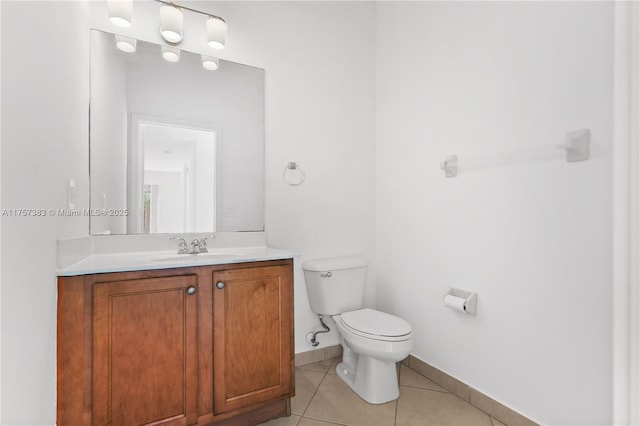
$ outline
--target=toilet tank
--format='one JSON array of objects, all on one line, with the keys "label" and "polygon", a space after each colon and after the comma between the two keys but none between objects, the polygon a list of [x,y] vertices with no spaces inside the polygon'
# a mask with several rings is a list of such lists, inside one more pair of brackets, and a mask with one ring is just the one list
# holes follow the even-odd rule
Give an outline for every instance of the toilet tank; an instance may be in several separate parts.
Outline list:
[{"label": "toilet tank", "polygon": [[333,315],[362,308],[363,304],[365,284],[366,280],[367,262],[363,257],[357,256],[342,257],[310,260],[304,262],[302,266],[304,273],[308,296],[312,311],[317,314],[328,315]]}]

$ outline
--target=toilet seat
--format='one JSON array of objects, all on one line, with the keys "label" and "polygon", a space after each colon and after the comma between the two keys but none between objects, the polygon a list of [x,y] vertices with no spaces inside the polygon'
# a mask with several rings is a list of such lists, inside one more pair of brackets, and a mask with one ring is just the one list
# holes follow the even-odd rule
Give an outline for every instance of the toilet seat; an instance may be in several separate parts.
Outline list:
[{"label": "toilet seat", "polygon": [[412,330],[410,324],[401,318],[385,313],[371,309],[366,308],[353,311],[342,313],[340,320],[343,326],[351,332],[362,337],[389,342],[398,341],[403,341],[412,338]]}]

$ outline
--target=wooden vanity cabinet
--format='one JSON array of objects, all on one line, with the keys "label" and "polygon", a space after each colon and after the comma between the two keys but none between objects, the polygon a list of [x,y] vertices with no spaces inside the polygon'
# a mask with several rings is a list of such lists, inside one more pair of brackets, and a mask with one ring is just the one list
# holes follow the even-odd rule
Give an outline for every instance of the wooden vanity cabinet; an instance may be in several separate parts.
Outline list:
[{"label": "wooden vanity cabinet", "polygon": [[185,425],[197,423],[197,316],[196,275],[187,275],[100,282],[93,285],[93,386],[93,424],[118,425],[166,424]]},{"label": "wooden vanity cabinet", "polygon": [[283,268],[274,266],[217,271],[213,273],[214,349],[213,367],[214,373],[214,414],[221,414],[246,406],[291,395],[293,387],[293,375],[290,357],[280,355],[292,353],[292,341],[290,332],[292,328],[291,307],[293,303],[288,274]]},{"label": "wooden vanity cabinet", "polygon": [[293,360],[293,293],[292,260],[283,260],[146,271],[99,274],[58,278],[58,390],[57,425],[195,425],[218,424],[251,425],[290,413],[290,399],[294,391]]}]

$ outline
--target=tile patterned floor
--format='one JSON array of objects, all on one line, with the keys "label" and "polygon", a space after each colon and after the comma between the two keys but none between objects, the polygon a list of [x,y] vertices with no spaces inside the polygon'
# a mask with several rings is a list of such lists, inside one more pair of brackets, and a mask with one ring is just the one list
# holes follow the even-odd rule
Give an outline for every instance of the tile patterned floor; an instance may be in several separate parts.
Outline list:
[{"label": "tile patterned floor", "polygon": [[270,426],[410,426],[446,425],[457,426],[505,426],[504,424],[486,414],[414,371],[403,365],[400,369],[400,396],[398,400],[378,405],[368,404],[358,397],[334,372],[340,358],[307,365],[296,368],[296,397],[292,399],[292,416],[276,419],[263,424]]}]

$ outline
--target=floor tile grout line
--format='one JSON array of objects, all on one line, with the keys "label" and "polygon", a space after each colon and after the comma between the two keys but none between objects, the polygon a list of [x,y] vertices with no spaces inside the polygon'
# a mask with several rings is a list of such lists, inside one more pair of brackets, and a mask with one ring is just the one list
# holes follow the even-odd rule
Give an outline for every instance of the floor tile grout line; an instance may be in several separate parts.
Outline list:
[{"label": "floor tile grout line", "polygon": [[302,417],[301,418],[301,419],[304,418],[312,420],[316,420],[321,422],[326,423],[333,425],[340,426],[349,426],[349,425],[341,423],[337,423],[333,421],[326,420],[314,417],[308,416],[309,417],[306,416]]},{"label": "floor tile grout line", "polygon": [[322,379],[317,386],[314,392],[306,406],[301,415],[301,419],[305,415],[312,402],[318,391],[320,387],[325,380],[327,375],[327,373],[324,373],[324,375]]},{"label": "floor tile grout line", "polygon": [[[456,394],[452,392],[446,392],[434,391],[432,392],[437,392],[443,394],[449,394],[459,399],[468,405],[474,408],[489,417],[491,425],[494,426],[494,424],[491,415],[485,411],[476,406],[469,401],[468,401]],[[410,388],[419,390],[430,391],[429,389],[424,389],[420,388],[410,387]],[[410,386],[405,386],[408,387]]]},{"label": "floor tile grout line", "polygon": [[395,401],[394,425],[395,426],[397,425],[397,420],[398,408],[400,396],[400,382],[402,378],[402,367],[401,365],[397,368],[397,372],[398,392],[398,397]]},{"label": "floor tile grout line", "polygon": [[439,390],[427,388],[423,388],[421,387],[402,384],[401,384],[398,386],[408,387],[408,388],[425,390],[430,391],[442,393],[452,393],[452,392],[445,390]]},{"label": "floor tile grout line", "polygon": [[320,371],[308,368],[300,367],[295,367],[303,371],[307,371],[316,372],[322,374],[326,374],[329,372],[327,371]]},{"label": "floor tile grout line", "polygon": [[[319,374],[323,374],[323,376],[314,390],[312,395],[299,416],[300,416],[296,422],[296,426],[302,423],[303,418],[320,421],[331,425],[340,426],[347,426],[349,425],[308,415],[306,415],[314,399],[317,395],[321,386],[323,385],[332,369],[331,365],[326,372],[322,373],[317,371],[307,370]],[[398,383],[399,386],[420,391],[426,391],[435,392],[439,394],[450,394],[456,397],[456,398],[477,409],[488,417],[490,421],[489,426],[496,426],[498,424],[490,414],[480,409],[455,393],[445,390],[439,390],[408,385],[402,385]],[[397,418],[399,409],[399,398],[395,401],[394,412],[394,419],[392,425],[397,426],[398,422]],[[419,372],[408,367],[411,370],[428,380],[428,378]]]},{"label": "floor tile grout line", "polygon": [[[298,423],[304,418],[321,421],[322,422],[327,423],[338,426],[350,426],[347,424],[339,423],[321,418],[314,417],[305,415],[319,389],[330,373],[325,373],[325,377],[321,380],[316,389],[305,409],[303,413],[298,421]],[[395,407],[397,414],[397,399]],[[395,416],[394,418],[394,426],[395,426]]]},{"label": "floor tile grout line", "polygon": [[[466,400],[459,395],[451,391],[447,391],[446,393],[449,393],[460,399],[475,408],[488,416],[490,420],[491,426],[495,426],[494,420],[493,416],[483,409],[471,402],[471,398],[469,396],[469,400]],[[434,383],[444,388],[444,387],[432,380],[424,374],[414,369],[411,366],[407,365],[405,366],[421,376]],[[474,389],[470,386],[465,384],[469,390]],[[500,421],[502,420],[496,419],[495,420],[504,424],[506,424]],[[435,391],[443,393],[445,392],[439,391]],[[517,411],[516,414],[520,414]],[[420,388],[414,388],[417,389],[422,389]],[[410,385],[406,387],[411,387]],[[424,389],[427,390],[429,389]]]},{"label": "floor tile grout line", "polygon": [[398,408],[400,396],[398,396],[398,397],[395,401],[395,405],[394,422],[394,426],[398,425],[397,424],[397,420]]},{"label": "floor tile grout line", "polygon": [[333,425],[340,426],[351,426],[348,424],[340,423],[336,423],[336,422],[323,419],[309,416],[306,416],[303,418],[307,419],[314,420]]},{"label": "floor tile grout line", "polygon": [[321,418],[310,416],[303,416],[304,418],[314,420],[320,421],[322,422],[340,426],[349,426],[349,425],[341,423],[333,422],[335,421],[328,420]]}]

